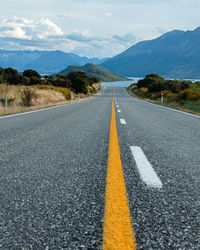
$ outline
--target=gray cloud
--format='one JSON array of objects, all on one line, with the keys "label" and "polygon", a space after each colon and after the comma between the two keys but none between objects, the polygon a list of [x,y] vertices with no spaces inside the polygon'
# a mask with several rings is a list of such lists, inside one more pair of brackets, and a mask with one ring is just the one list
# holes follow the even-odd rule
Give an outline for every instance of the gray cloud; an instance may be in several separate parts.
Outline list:
[{"label": "gray cloud", "polygon": [[130,43],[134,44],[139,41],[138,37],[137,37],[132,33],[127,33],[127,34],[123,36],[119,35],[114,35],[113,38],[121,42]]}]

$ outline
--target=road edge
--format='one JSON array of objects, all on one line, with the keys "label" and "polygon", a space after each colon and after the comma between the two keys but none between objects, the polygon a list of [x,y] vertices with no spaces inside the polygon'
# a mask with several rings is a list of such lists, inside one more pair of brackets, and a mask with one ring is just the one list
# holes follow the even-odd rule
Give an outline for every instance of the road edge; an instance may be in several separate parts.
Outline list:
[{"label": "road edge", "polygon": [[101,87],[101,88],[98,92],[91,96],[89,96],[79,99],[72,101],[67,101],[61,104],[57,104],[53,105],[40,107],[41,108],[36,107],[35,109],[31,109],[26,111],[23,111],[23,110],[17,113],[13,113],[4,115],[0,115],[0,119],[3,119],[18,116],[34,113],[48,110],[61,107],[69,104],[73,104],[90,99],[100,95],[104,91],[106,87]]},{"label": "road edge", "polygon": [[139,101],[151,104],[152,105],[156,105],[165,109],[168,109],[174,111],[174,112],[183,113],[183,114],[195,117],[200,118],[200,115],[194,114],[186,111],[180,110],[182,109],[177,109],[163,105],[156,103],[145,100],[142,99],[136,96],[134,96],[128,91],[126,87],[124,87],[125,92],[126,92],[129,97],[134,98]]}]

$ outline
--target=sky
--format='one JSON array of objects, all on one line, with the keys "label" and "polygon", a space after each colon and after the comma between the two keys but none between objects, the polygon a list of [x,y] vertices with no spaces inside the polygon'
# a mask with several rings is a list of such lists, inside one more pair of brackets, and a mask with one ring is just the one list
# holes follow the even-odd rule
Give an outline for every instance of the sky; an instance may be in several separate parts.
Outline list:
[{"label": "sky", "polygon": [[139,41],[153,39],[167,32],[175,29],[182,30],[193,30],[200,26],[200,0],[16,0],[6,0],[1,2],[0,15],[0,49],[13,50],[25,49],[36,50],[60,50],[78,54],[82,56],[103,58],[110,57],[122,52]]}]

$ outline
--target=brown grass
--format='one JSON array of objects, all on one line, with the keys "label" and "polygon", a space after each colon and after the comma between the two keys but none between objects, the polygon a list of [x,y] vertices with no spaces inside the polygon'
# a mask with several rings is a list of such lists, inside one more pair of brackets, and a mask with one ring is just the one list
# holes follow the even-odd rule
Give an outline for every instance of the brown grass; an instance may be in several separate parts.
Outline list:
[{"label": "brown grass", "polygon": [[37,85],[33,87],[35,87],[35,88],[43,90],[51,90],[62,93],[63,95],[66,99],[66,100],[70,100],[71,98],[71,92],[69,88],[59,87],[47,85]]},{"label": "brown grass", "polygon": [[[29,86],[31,87],[23,86],[19,86],[11,85],[7,86],[4,84],[0,84],[0,115],[10,114],[33,110],[42,108],[61,104],[66,103],[66,99],[63,94],[59,91],[49,89],[47,90],[43,89],[39,89],[35,86]],[[33,99],[31,107],[24,107],[22,104],[21,95],[22,91],[27,88],[30,89],[34,90],[34,95],[35,95],[34,99]],[[6,108],[4,107],[5,99],[5,92],[7,92],[8,102],[8,107]]]},{"label": "brown grass", "polygon": [[[66,88],[62,88],[50,86],[44,87],[44,85],[43,84],[41,88],[37,88],[37,86],[31,86],[29,87],[25,86],[21,86],[9,85],[7,89],[8,100],[9,99],[13,99],[14,101],[10,103],[9,104],[7,108],[4,107],[4,99],[6,87],[6,85],[2,84],[0,84],[0,116],[2,115],[6,115],[19,113],[29,111],[36,110],[48,107],[56,106],[64,104],[71,103],[71,100],[66,100],[65,96],[62,93],[61,89],[65,89]],[[34,90],[36,96],[33,101],[33,105],[30,107],[26,107],[22,106],[21,101],[21,97],[20,99],[21,91],[25,88],[30,88]],[[99,94],[103,91],[104,88],[101,88],[99,92],[91,96],[91,95],[85,96],[87,95],[81,94],[74,95],[74,101],[72,102],[75,102],[89,98],[90,98]],[[69,89],[67,89],[67,92],[69,93]]]}]

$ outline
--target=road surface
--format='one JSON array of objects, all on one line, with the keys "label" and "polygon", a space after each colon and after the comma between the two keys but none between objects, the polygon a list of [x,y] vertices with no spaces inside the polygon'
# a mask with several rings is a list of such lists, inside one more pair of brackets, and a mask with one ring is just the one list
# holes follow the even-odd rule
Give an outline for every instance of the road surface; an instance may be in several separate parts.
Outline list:
[{"label": "road surface", "polygon": [[[101,249],[104,241],[104,212],[108,197],[106,198],[106,182],[108,158],[113,94],[113,88],[107,88],[97,97],[80,102],[37,112],[8,117],[0,118],[0,249]],[[200,222],[199,213],[200,209],[199,190],[200,162],[200,118],[135,99],[127,94],[124,88],[115,88],[115,116],[120,153],[131,225],[133,232],[133,238],[138,249],[200,249]]]}]

